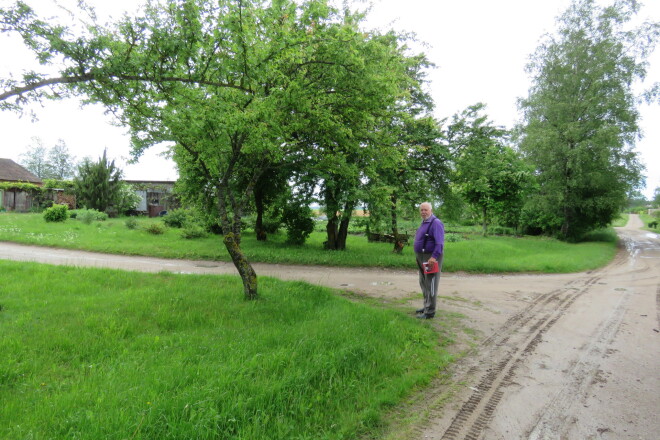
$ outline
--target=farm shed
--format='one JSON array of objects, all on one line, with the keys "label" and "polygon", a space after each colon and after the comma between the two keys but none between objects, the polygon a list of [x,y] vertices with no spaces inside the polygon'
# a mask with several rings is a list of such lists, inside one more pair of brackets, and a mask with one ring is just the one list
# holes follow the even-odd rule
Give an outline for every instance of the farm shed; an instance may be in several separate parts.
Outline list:
[{"label": "farm shed", "polygon": [[0,158],[0,207],[7,211],[26,212],[30,211],[36,201],[32,192],[26,188],[26,183],[40,187],[44,184],[39,178],[17,163],[10,159]]},{"label": "farm shed", "polygon": [[178,207],[178,201],[173,192],[175,181],[157,181],[135,180],[125,180],[125,182],[133,187],[136,193],[141,199],[137,206],[136,211],[142,214],[146,214],[152,217],[158,216],[163,211],[171,210]]}]

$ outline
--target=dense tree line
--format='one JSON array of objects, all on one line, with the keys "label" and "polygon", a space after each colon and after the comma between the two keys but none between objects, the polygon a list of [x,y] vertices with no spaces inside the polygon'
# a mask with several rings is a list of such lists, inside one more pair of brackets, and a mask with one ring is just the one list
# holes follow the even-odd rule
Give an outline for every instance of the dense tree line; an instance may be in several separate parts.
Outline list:
[{"label": "dense tree line", "polygon": [[[600,9],[590,0],[576,0],[562,18],[558,33],[541,44],[529,66],[534,81],[528,97],[521,101],[524,122],[513,131],[490,123],[483,104],[476,104],[446,120],[435,120],[424,74],[431,65],[424,55],[409,51],[407,35],[363,29],[364,14],[345,8],[338,9],[329,0],[173,0],[147,3],[139,17],[127,17],[106,26],[96,22],[90,7],[80,4],[92,19],[76,29],[48,23],[22,2],[0,12],[3,30],[16,32],[44,64],[60,59],[63,64],[58,77],[26,71],[21,82],[12,78],[1,80],[0,110],[20,110],[26,102],[76,95],[104,105],[131,133],[135,156],[157,143],[169,142],[181,176],[177,187],[184,202],[196,207],[222,231],[223,241],[242,278],[246,298],[257,298],[257,275],[240,249],[242,220],[246,213],[255,211],[257,238],[267,239],[269,217],[285,222],[292,242],[302,242],[309,233],[309,202],[316,197],[328,215],[326,249],[344,250],[352,214],[357,205],[367,205],[375,228],[377,223],[398,237],[398,218],[424,199],[441,203],[448,213],[473,212],[487,233],[490,222],[572,239],[611,220],[640,180],[641,168],[632,149],[638,130],[631,81],[644,75],[644,60],[655,42],[658,27],[654,24],[632,31],[621,28],[636,13],[636,3],[631,1]],[[403,248],[398,239],[394,250]]]}]

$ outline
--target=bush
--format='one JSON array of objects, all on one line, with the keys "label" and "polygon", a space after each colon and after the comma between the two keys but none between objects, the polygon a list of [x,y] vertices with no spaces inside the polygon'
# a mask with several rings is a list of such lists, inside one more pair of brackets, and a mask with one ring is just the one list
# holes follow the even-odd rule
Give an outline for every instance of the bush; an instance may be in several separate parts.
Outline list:
[{"label": "bush", "polygon": [[152,223],[145,227],[145,230],[149,233],[153,235],[159,235],[163,234],[166,230],[166,226],[164,224],[160,223]]},{"label": "bush", "polygon": [[46,222],[64,222],[68,217],[68,205],[57,205],[57,204],[45,210],[43,216]]},{"label": "bush", "polygon": [[208,233],[203,226],[193,223],[187,223],[184,227],[181,233],[181,237],[185,239],[191,239],[207,237]]},{"label": "bush", "polygon": [[177,209],[170,211],[163,218],[163,223],[169,227],[177,228],[181,228],[185,226],[191,219],[191,215],[189,211],[184,209]]},{"label": "bush", "polygon": [[75,217],[72,213],[72,218],[75,218],[85,224],[90,224],[94,221],[104,221],[108,219],[108,214],[94,209],[81,209],[74,213]]},{"label": "bush", "polygon": [[291,244],[298,245],[304,244],[309,235],[314,231],[315,223],[311,216],[312,212],[310,208],[306,206],[300,206],[294,203],[293,203],[286,206],[283,212],[282,219],[287,231],[287,242]]},{"label": "bush", "polygon": [[445,242],[458,242],[465,241],[465,239],[462,234],[454,233],[446,233],[445,236]]},{"label": "bush", "polygon": [[131,230],[137,229],[138,225],[138,223],[136,219],[132,217],[126,219],[125,224],[126,227]]}]

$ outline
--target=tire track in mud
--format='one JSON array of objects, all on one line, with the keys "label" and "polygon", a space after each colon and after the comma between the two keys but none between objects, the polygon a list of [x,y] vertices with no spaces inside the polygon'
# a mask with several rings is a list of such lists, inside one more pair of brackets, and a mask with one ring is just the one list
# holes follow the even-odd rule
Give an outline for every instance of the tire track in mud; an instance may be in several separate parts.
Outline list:
[{"label": "tire track in mud", "polygon": [[[478,385],[470,388],[474,391],[462,405],[440,437],[441,440],[476,440],[480,438],[489,424],[497,407],[504,395],[504,388],[510,385],[518,368],[535,349],[542,340],[544,335],[564,314],[573,304],[593,286],[599,283],[602,277],[602,273],[624,265],[628,262],[626,252],[621,250],[607,267],[595,270],[568,282],[561,288],[539,295],[526,307],[508,319],[499,329],[486,339],[475,349],[477,365],[471,367],[461,380],[467,382],[472,378],[482,375]],[[598,340],[607,343],[618,330],[623,312],[623,305],[616,309],[621,311],[608,321],[600,332]],[[580,384],[590,382],[588,374],[582,374],[582,382],[577,381],[579,366],[574,366],[574,380]],[[599,350],[600,345],[592,349]],[[614,333],[606,331],[613,329]]]},{"label": "tire track in mud", "polygon": [[590,343],[583,351],[580,357],[567,374],[570,380],[541,411],[533,427],[526,437],[530,440],[541,440],[549,438],[564,438],[566,429],[574,421],[571,415],[571,408],[578,400],[585,397],[589,389],[595,380],[603,357],[607,356],[607,349],[611,344],[619,330],[623,321],[626,310],[626,306],[630,299],[631,294],[628,290],[621,298],[611,314],[599,327],[589,339]]},{"label": "tire track in mud", "polygon": [[[462,405],[441,437],[442,440],[475,440],[479,438],[489,423],[504,393],[504,388],[510,384],[517,369],[524,361],[526,355],[532,353],[545,334],[571,306],[574,302],[600,280],[599,271],[594,271],[585,276],[569,282],[559,289],[540,295],[526,307],[508,319],[502,327],[483,341],[476,350],[479,354],[476,360],[478,364],[471,367],[465,375],[465,380],[482,374],[479,384],[471,388],[473,392]],[[621,264],[621,260],[617,258],[612,264]]]}]

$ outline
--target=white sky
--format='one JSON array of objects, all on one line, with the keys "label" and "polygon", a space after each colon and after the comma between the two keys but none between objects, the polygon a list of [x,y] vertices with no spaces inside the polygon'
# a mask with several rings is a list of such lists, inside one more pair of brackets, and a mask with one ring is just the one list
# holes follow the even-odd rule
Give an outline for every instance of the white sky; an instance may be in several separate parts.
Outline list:
[{"label": "white sky", "polygon": [[[554,30],[556,17],[570,4],[569,0],[374,0],[375,5],[368,19],[368,27],[386,27],[415,32],[419,40],[428,44],[424,51],[437,68],[430,72],[430,89],[436,104],[435,116],[440,119],[450,116],[477,102],[485,102],[489,116],[496,124],[511,128],[519,117],[516,104],[517,99],[526,96],[530,83],[524,68],[543,35]],[[129,155],[129,140],[124,128],[113,126],[111,117],[104,114],[101,106],[87,106],[81,110],[75,101],[47,102],[35,111],[40,121],[34,122],[8,112],[0,112],[0,156],[18,161],[21,153],[34,144],[32,137],[39,137],[48,149],[62,139],[78,161],[87,155],[95,159],[101,155],[104,148],[124,171],[124,178],[134,180],[175,180],[176,172],[171,161],[159,157],[160,151],[152,149],[135,165],[126,165]],[[647,184],[642,193],[651,198],[654,188],[660,187],[660,107],[641,105],[644,138],[636,144],[641,160],[646,166]],[[0,34],[0,76],[4,78],[9,71],[17,72],[29,62],[19,45]],[[100,14],[110,14],[117,18],[125,10],[134,11],[138,0],[89,0]],[[639,17],[660,21],[660,1],[646,0]],[[646,85],[660,80],[660,47],[652,57]],[[51,10],[54,0],[28,0],[38,11],[45,7]],[[12,0],[0,0],[1,7],[13,4]],[[60,0],[65,5],[75,4],[75,0]]]}]

